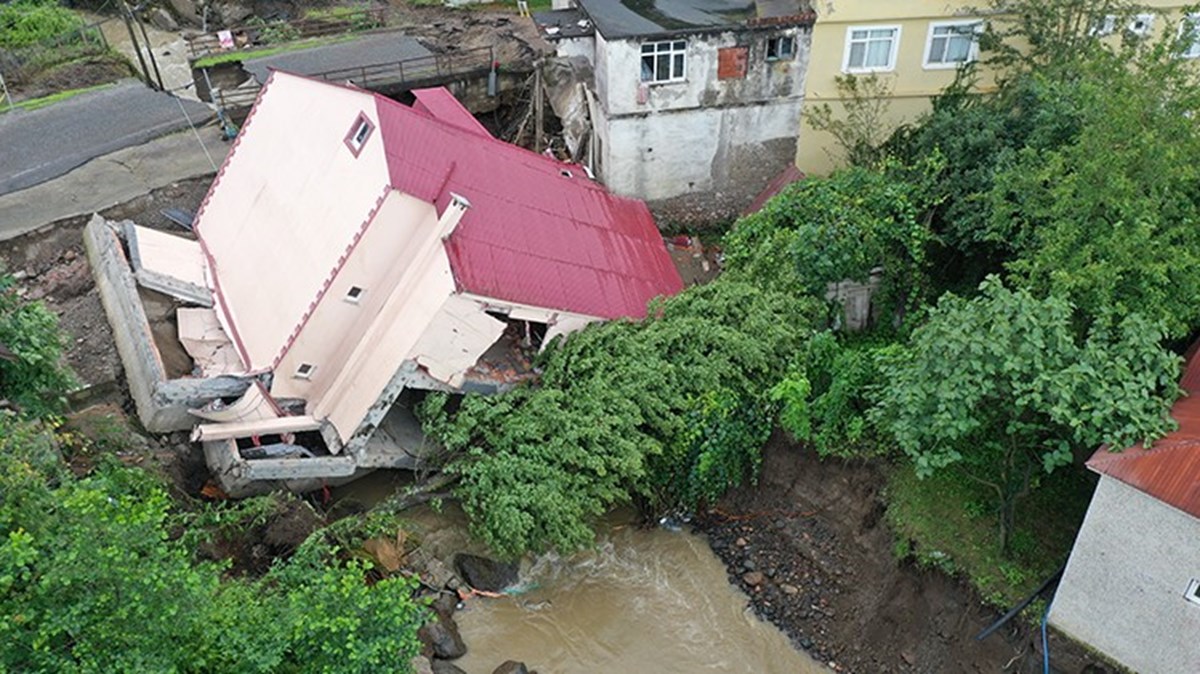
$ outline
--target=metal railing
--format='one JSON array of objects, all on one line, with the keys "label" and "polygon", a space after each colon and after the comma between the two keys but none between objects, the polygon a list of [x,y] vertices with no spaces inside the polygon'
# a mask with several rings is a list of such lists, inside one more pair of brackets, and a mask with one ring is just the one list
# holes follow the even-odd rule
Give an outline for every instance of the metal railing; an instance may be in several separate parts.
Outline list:
[{"label": "metal railing", "polygon": [[490,45],[466,50],[411,58],[398,61],[358,66],[316,73],[310,76],[328,81],[349,82],[359,87],[369,89],[399,84],[446,81],[460,75],[488,70],[494,61],[494,50]]},{"label": "metal railing", "polygon": [[[239,51],[249,51],[267,46],[283,44],[299,40],[337,35],[380,28],[387,25],[387,7],[379,7],[340,12],[329,16],[288,21],[259,22],[244,25],[216,32],[187,37],[190,60]],[[224,43],[221,35],[226,33]]]}]

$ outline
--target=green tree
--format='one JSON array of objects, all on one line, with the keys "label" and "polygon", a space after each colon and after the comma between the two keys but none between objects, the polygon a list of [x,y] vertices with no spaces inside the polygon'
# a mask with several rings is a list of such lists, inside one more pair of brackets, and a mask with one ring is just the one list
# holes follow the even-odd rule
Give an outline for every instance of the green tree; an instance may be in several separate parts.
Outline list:
[{"label": "green tree", "polygon": [[914,463],[919,477],[945,470],[987,486],[994,493],[1001,549],[1007,548],[1017,501],[1038,485],[1039,477],[1071,462],[1073,449],[1091,449],[1104,443],[1120,448],[1159,437],[1172,427],[1167,408],[1177,396],[1178,357],[1162,349],[1163,328],[1132,313],[1116,321],[1096,321],[1085,340],[1079,339],[1072,323],[1072,306],[1059,298],[1037,299],[1025,290],[1009,290],[993,277],[983,283],[975,300],[946,295],[931,311],[927,322],[913,332],[908,351],[885,366],[886,389],[881,394],[880,421]]},{"label": "green tree", "polygon": [[621,321],[592,326],[549,348],[540,363],[543,373],[540,384],[492,397],[468,396],[452,415],[441,397],[432,397],[422,410],[427,432],[461,457],[449,467],[461,478],[456,490],[476,534],[497,553],[509,557],[553,548],[567,552],[591,543],[593,521],[616,506],[637,501],[648,514],[660,514],[712,499],[753,472],[770,417],[764,395],[784,367],[790,352],[807,336],[814,318],[814,303],[720,279],[652,306],[649,318],[639,324]]},{"label": "green tree", "polygon": [[59,328],[57,318],[43,303],[24,301],[17,295],[13,278],[8,275],[0,275],[0,343],[6,346],[14,356],[12,360],[0,359],[0,398],[6,397],[30,413],[39,416],[61,411],[65,403],[65,393],[75,385],[74,377],[63,361],[65,339]]},{"label": "green tree", "polygon": [[368,585],[360,562],[345,562],[319,535],[308,540],[292,560],[277,566],[262,579],[223,579],[224,564],[199,560],[176,532],[180,525],[165,491],[144,471],[104,460],[92,475],[76,479],[62,466],[54,428],[0,411],[0,672],[358,672],[403,671],[420,648],[415,635],[425,613],[412,598],[415,581],[392,577]]},{"label": "green tree", "polygon": [[1052,294],[1069,299],[1087,319],[1114,311],[1118,316],[1135,310],[1151,320],[1164,323],[1171,338],[1184,339],[1200,324],[1200,306],[1192,299],[1200,295],[1200,133],[1193,119],[1200,111],[1200,81],[1193,70],[1172,55],[1169,43],[1119,54],[1104,52],[1079,66],[1079,80],[1073,85],[1080,104],[1079,131],[1072,141],[1056,148],[1025,148],[997,175],[989,203],[994,230],[1024,243],[1019,255],[1007,264],[1013,281],[1041,295]]},{"label": "green tree", "polygon": [[881,268],[884,276],[878,301],[890,309],[900,309],[916,305],[925,293],[925,256],[931,235],[922,214],[928,205],[928,194],[916,183],[895,179],[885,171],[853,167],[836,172],[828,178],[808,178],[790,186],[758,211],[742,219],[725,239],[726,273],[734,278],[798,296],[825,297],[828,284],[848,280],[867,283],[875,269]]}]

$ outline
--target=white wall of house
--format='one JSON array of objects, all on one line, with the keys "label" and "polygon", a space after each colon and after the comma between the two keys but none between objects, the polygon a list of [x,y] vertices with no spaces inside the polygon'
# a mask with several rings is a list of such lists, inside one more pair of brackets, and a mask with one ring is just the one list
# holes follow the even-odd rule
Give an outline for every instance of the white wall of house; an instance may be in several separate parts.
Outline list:
[{"label": "white wall of house", "polygon": [[308,399],[310,415],[330,422],[344,442],[352,436],[401,366],[408,359],[419,339],[450,297],[456,293],[456,286],[441,236],[455,220],[455,206],[449,206],[435,222],[427,222],[417,225],[422,233],[406,251],[412,257],[403,261],[403,271],[387,294],[379,311],[364,332],[344,336],[351,349],[342,366],[328,383],[323,382]]},{"label": "white wall of house", "polygon": [[[793,158],[808,58],[808,30],[796,28],[733,31],[677,37],[686,41],[685,78],[679,82],[647,83],[641,82],[642,44],[659,40],[596,38],[595,89],[600,105],[596,118],[600,175],[609,188],[622,194],[656,201],[691,192],[756,192]],[[718,79],[719,49],[736,47],[747,48],[747,71],[743,78]],[[783,36],[792,36],[796,52],[790,59],[767,61],[767,40]]]},{"label": "white wall of house", "polygon": [[[379,317],[390,294],[403,277],[427,238],[436,233],[438,215],[433,205],[398,191],[392,191],[363,231],[362,236],[315,305],[276,370],[271,393],[277,398],[298,398],[315,401],[327,391],[352,354],[358,340]],[[303,363],[314,367],[308,378],[297,377],[297,371]],[[361,290],[355,299],[350,296],[351,287]]]},{"label": "white wall of house", "polygon": [[1050,622],[1063,632],[1141,674],[1175,674],[1200,671],[1200,605],[1184,598],[1192,579],[1200,579],[1200,520],[1112,477],[1101,476],[1052,606]]},{"label": "white wall of house", "polygon": [[203,206],[196,227],[206,248],[219,263],[215,273],[224,299],[222,317],[227,312],[250,356],[250,369],[270,369],[288,338],[364,222],[388,190],[388,171],[377,127],[356,157],[344,141],[361,112],[377,126],[375,102],[371,94],[275,73],[218,177],[210,199]]}]

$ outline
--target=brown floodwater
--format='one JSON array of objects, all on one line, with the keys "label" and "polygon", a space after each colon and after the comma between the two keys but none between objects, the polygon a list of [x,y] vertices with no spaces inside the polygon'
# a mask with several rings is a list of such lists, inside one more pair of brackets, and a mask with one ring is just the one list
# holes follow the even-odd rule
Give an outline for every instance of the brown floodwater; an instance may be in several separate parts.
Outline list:
[{"label": "brown floodwater", "polygon": [[[693,674],[698,672],[764,674],[816,674],[829,672],[794,647],[781,631],[747,611],[747,596],[728,582],[725,569],[702,537],[685,531],[637,528],[627,511],[609,517],[594,549],[566,557],[548,555],[522,565],[521,580],[514,594],[499,599],[471,598],[455,616],[469,653],[454,663],[470,674],[489,674],[505,660],[519,660],[543,674],[594,674],[601,671],[637,674]],[[448,562],[456,551],[485,552],[465,534],[465,518],[460,509],[448,505],[440,514],[422,506],[403,515],[422,533],[422,546]],[[395,486],[384,472],[338,490],[370,506]]]}]

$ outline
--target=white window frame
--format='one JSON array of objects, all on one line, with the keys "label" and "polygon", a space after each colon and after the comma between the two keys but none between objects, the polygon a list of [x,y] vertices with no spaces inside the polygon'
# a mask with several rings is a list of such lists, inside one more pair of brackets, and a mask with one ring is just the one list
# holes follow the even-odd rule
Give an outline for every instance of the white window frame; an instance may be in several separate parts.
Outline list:
[{"label": "white window frame", "polygon": [[1197,604],[1200,604],[1200,579],[1193,578],[1190,581],[1184,595],[1185,599],[1190,602]]},{"label": "white window frame", "polygon": [[359,286],[351,286],[347,291],[344,300],[349,303],[354,304],[358,304],[365,293],[365,289]]},{"label": "white window frame", "polygon": [[[638,69],[640,83],[644,85],[655,85],[682,82],[686,80],[687,72],[687,39],[673,39],[671,40],[660,40],[641,43],[639,51]],[[659,57],[664,55],[668,57],[668,78],[658,78],[657,61]],[[646,56],[652,56],[653,67],[651,79],[644,79],[643,64]],[[674,73],[676,56],[682,56],[682,65],[680,73]],[[659,45],[667,45],[666,49],[659,49]],[[652,48],[648,52],[647,48]]]},{"label": "white window frame", "polygon": [[[1139,13],[1132,17],[1125,29],[1130,33],[1138,37],[1145,37],[1151,34],[1153,30],[1153,26],[1156,15],[1153,13]],[[1143,23],[1143,27],[1140,31],[1134,27],[1139,22]]]},{"label": "white window frame", "polygon": [[[771,62],[790,61],[795,59],[796,55],[796,40],[794,35],[781,35],[767,38],[767,42],[765,56],[765,60]],[[789,52],[785,55],[780,55],[779,48],[784,42],[790,43]],[[770,55],[772,45],[775,45],[776,54],[773,56]]]},{"label": "white window frame", "polygon": [[[900,25],[861,25],[857,26],[849,26],[846,31],[844,45],[844,53],[842,71],[846,73],[857,73],[890,72],[895,70],[902,29]],[[850,63],[851,49],[853,43],[852,36],[855,31],[863,31],[867,30],[892,30],[893,34],[888,63],[886,66],[875,66],[851,67]],[[865,41],[870,42],[870,38]]]},{"label": "white window frame", "polygon": [[1110,14],[1102,17],[1097,25],[1092,26],[1089,30],[1089,35],[1095,37],[1103,37],[1113,34],[1116,30],[1116,26],[1117,16]]},{"label": "white window frame", "polygon": [[308,363],[301,363],[296,369],[293,378],[301,380],[311,380],[316,369],[315,365]]},{"label": "white window frame", "polygon": [[[983,29],[983,22],[979,20],[967,20],[965,21],[952,21],[930,22],[927,34],[927,39],[924,50],[923,59],[923,67],[929,70],[954,69],[964,64],[978,60],[979,48],[978,38]],[[934,62],[930,60],[936,29],[949,27],[971,27],[973,36],[966,61],[950,61]],[[947,35],[945,39],[950,40],[953,36]]]},{"label": "white window frame", "polygon": [[1189,59],[1200,58],[1200,14],[1189,14],[1184,16],[1179,29],[1180,33],[1179,38],[1183,40],[1187,39],[1189,32],[1191,36],[1191,42],[1184,51],[1180,54],[1181,58]]}]

